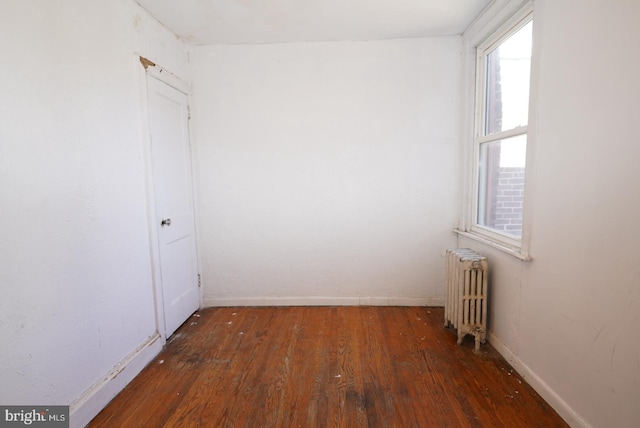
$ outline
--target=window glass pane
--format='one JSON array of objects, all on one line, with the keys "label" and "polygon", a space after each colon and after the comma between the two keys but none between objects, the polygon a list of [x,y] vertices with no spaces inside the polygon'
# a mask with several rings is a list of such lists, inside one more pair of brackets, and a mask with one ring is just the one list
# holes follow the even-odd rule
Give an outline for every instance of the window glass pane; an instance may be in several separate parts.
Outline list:
[{"label": "window glass pane", "polygon": [[528,124],[529,88],[532,39],[532,21],[526,24],[486,55],[486,84],[485,126],[484,133],[488,135]]},{"label": "window glass pane", "polygon": [[481,144],[479,152],[478,203],[477,224],[520,239],[522,232],[522,221],[524,186],[527,135],[520,135],[515,137]]}]

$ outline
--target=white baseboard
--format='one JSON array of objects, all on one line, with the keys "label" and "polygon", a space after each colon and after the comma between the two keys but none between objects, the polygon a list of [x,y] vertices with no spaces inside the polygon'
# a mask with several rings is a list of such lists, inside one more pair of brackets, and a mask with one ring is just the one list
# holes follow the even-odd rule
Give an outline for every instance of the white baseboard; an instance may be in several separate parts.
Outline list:
[{"label": "white baseboard", "polygon": [[222,307],[245,306],[444,306],[444,297],[421,298],[401,297],[268,297],[242,298],[222,298],[204,297],[204,307]]},{"label": "white baseboard", "polygon": [[137,374],[161,351],[163,344],[160,336],[156,333],[120,362],[108,373],[91,387],[79,398],[70,404],[70,428],[76,428],[85,427]]},{"label": "white baseboard", "polygon": [[490,332],[487,339],[490,343],[513,367],[554,410],[572,427],[589,428],[592,427],[577,413],[545,382],[530,368],[525,364],[496,336]]}]

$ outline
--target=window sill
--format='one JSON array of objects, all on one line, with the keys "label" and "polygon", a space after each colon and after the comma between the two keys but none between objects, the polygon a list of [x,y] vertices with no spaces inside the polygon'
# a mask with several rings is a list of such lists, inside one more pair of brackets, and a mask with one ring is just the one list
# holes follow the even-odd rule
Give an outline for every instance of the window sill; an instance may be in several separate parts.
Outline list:
[{"label": "window sill", "polygon": [[457,233],[457,234],[471,239],[482,243],[503,252],[512,256],[522,261],[527,261],[527,262],[532,260],[530,256],[522,253],[520,248],[514,248],[506,245],[502,243],[476,233],[465,231],[458,229],[454,229],[453,232]]}]

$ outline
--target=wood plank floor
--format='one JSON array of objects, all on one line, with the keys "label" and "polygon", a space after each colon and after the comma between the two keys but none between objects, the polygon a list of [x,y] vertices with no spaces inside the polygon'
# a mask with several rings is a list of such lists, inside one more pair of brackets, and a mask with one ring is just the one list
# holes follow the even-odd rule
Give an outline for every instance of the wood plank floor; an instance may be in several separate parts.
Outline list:
[{"label": "wood plank floor", "polygon": [[90,427],[442,427],[567,427],[557,414],[499,355],[489,344],[483,344],[479,353],[473,351],[473,338],[469,335],[461,346],[456,345],[455,330],[443,328],[443,309],[419,307],[306,307],[246,308],[212,308],[197,312],[179,329],[156,359],[91,422]]}]

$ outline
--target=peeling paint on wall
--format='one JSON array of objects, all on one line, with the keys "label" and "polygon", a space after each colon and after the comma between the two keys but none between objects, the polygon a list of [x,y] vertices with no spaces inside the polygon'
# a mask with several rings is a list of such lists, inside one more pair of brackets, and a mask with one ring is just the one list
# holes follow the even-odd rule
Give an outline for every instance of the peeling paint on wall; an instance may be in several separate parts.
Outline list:
[{"label": "peeling paint on wall", "polygon": [[146,70],[149,66],[154,67],[156,66],[156,64],[148,59],[143,57],[139,57],[140,61],[142,65],[145,69]]}]

